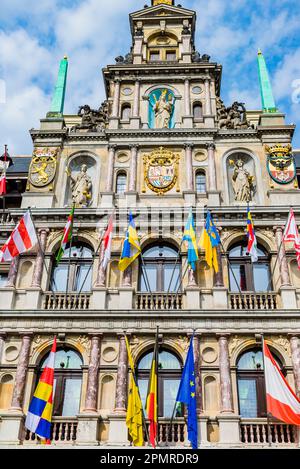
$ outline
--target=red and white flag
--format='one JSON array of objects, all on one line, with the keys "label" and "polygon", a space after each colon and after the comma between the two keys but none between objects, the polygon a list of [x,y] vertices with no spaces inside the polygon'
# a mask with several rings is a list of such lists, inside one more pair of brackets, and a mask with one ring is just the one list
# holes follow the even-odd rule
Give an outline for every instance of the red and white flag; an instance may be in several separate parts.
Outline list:
[{"label": "red and white flag", "polygon": [[298,267],[300,270],[300,238],[296,221],[293,209],[291,207],[289,214],[289,215],[283,236],[283,240],[285,243],[292,242],[294,243],[294,248],[296,252],[296,255]]},{"label": "red and white flag", "polygon": [[5,144],[4,160],[2,161],[1,159],[0,164],[0,172],[1,170],[0,179],[0,196],[2,196],[6,194],[7,193],[6,186],[6,171],[9,165],[8,161],[7,160],[7,148]]},{"label": "red and white flag", "polygon": [[111,258],[111,250],[113,234],[113,215],[111,215],[109,220],[108,225],[103,237],[103,243],[102,250],[103,248],[102,266],[103,270],[106,270],[108,264]]},{"label": "red and white flag", "polygon": [[265,342],[263,344],[264,354],[265,374],[267,401],[267,411],[274,417],[286,423],[294,425],[300,425],[300,401],[285,379]]},{"label": "red and white flag", "polygon": [[0,250],[0,262],[5,262],[10,261],[14,258],[21,254],[26,252],[33,248],[38,242],[36,231],[31,217],[29,209],[22,218],[17,225],[6,242]]}]

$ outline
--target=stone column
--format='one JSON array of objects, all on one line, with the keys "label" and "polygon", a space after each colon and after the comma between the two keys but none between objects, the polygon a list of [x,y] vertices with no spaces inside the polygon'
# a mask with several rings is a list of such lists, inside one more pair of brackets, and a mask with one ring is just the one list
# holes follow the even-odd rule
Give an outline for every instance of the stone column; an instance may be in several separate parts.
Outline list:
[{"label": "stone column", "polygon": [[12,260],[12,261],[10,265],[8,276],[8,280],[6,286],[9,287],[14,287],[16,286],[16,282],[17,276],[20,259],[19,255]]},{"label": "stone column", "polygon": [[300,397],[300,338],[297,336],[292,335],[290,338],[290,342],[292,359],[293,368],[295,383],[296,394]]},{"label": "stone column", "polygon": [[221,401],[221,413],[233,413],[233,405],[232,388],[230,372],[229,352],[228,345],[228,335],[222,335],[218,337],[219,347],[219,359],[220,379]]},{"label": "stone column", "polygon": [[2,362],[1,359],[2,361],[2,356],[5,343],[6,333],[0,333],[0,363]]},{"label": "stone column", "polygon": [[184,96],[185,110],[185,114],[186,116],[190,116],[191,115],[190,96],[190,83],[188,78],[186,78],[184,82]]},{"label": "stone column", "polygon": [[35,262],[33,274],[32,278],[31,287],[41,288],[41,285],[43,269],[44,257],[46,248],[47,238],[49,231],[49,229],[47,229],[43,228],[38,231],[38,234],[40,239],[41,251],[38,245],[38,251]]},{"label": "stone column", "polygon": [[128,366],[128,358],[126,346],[125,338],[123,335],[119,337],[119,355],[117,375],[116,386],[115,406],[114,413],[125,413],[126,411],[127,384]]},{"label": "stone column", "polygon": [[112,117],[117,118],[119,117],[119,110],[120,92],[120,80],[118,79],[115,80],[115,85],[113,101],[112,110]]},{"label": "stone column", "polygon": [[201,368],[200,370],[200,334],[195,334],[194,339],[194,355],[195,377],[196,386],[197,408],[197,413],[198,415],[202,413],[203,412],[202,393]]},{"label": "stone column", "polygon": [[139,112],[140,94],[140,80],[138,79],[137,78],[135,82],[134,93],[134,99],[133,108],[133,112],[132,116],[135,117],[139,117]]},{"label": "stone column", "polygon": [[212,112],[211,107],[211,101],[210,84],[210,80],[211,79],[207,78],[205,80],[205,113],[207,116],[211,116]]},{"label": "stone column", "polygon": [[281,227],[276,226],[275,228],[274,226],[275,235],[278,251],[278,262],[280,270],[281,282],[281,287],[284,286],[291,285],[290,277],[288,267],[287,261],[284,244],[282,241],[283,235],[283,228]]},{"label": "stone column", "polygon": [[106,186],[106,191],[108,192],[112,192],[113,190],[113,185],[114,167],[115,153],[116,145],[109,145],[108,148],[109,152],[108,157],[108,168]]},{"label": "stone column", "polygon": [[12,400],[11,405],[11,409],[14,410],[22,411],[26,381],[27,372],[29,361],[31,341],[32,341],[32,334],[24,334],[22,337],[22,342],[18,364],[16,374]]},{"label": "stone column", "polygon": [[207,143],[208,155],[208,181],[209,185],[208,190],[211,191],[216,191],[217,187],[216,182],[216,174],[215,153],[215,144],[213,143],[209,143],[208,145]]},{"label": "stone column", "polygon": [[104,254],[104,243],[102,242],[101,244],[99,260],[97,275],[95,287],[104,287],[106,283],[106,272],[103,268],[102,265]]},{"label": "stone column", "polygon": [[87,386],[84,412],[97,412],[97,407],[98,385],[98,376],[100,357],[101,334],[97,335],[93,335],[91,338],[91,347],[90,360],[89,364]]},{"label": "stone column", "polygon": [[137,161],[138,145],[133,145],[129,148],[131,148],[131,158],[130,169],[129,188],[129,192],[136,192],[136,188],[137,170]]},{"label": "stone column", "polygon": [[187,190],[189,191],[193,191],[194,189],[193,169],[192,162],[192,152],[193,144],[189,143],[188,143],[184,145],[185,149],[186,163],[186,168],[187,186]]}]

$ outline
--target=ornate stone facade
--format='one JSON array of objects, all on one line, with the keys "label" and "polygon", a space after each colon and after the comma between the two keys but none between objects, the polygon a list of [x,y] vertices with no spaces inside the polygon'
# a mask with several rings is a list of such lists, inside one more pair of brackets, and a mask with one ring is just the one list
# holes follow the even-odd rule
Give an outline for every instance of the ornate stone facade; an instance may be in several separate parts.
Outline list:
[{"label": "ornate stone facade", "polygon": [[[40,363],[48,352],[55,333],[62,358],[57,370],[79,384],[72,389],[77,407],[68,406],[68,417],[64,420],[57,407],[53,422],[59,436],[54,444],[69,444],[62,436],[65,427],[72,435],[71,444],[129,445],[125,421],[128,375],[129,371],[124,332],[128,334],[136,366],[142,380],[147,374],[147,369],[139,370],[139,364],[153,348],[158,325],[160,350],[170,353],[180,366],[168,371],[177,379],[186,356],[191,335],[195,329],[194,352],[196,368],[197,408],[201,446],[234,447],[252,445],[243,432],[254,422],[242,413],[238,363],[243,353],[260,348],[262,333],[281,364],[291,386],[300,392],[299,332],[300,280],[294,270],[295,255],[291,246],[282,244],[283,229],[291,202],[297,218],[300,213],[300,193],[292,179],[283,184],[269,177],[265,145],[290,147],[295,126],[285,124],[283,114],[248,111],[242,102],[226,107],[220,96],[222,67],[206,54],[199,54],[194,43],[195,13],[170,1],[157,0],[151,7],[131,13],[132,48],[130,52],[102,70],[108,99],[99,107],[81,106],[74,116],[41,119],[41,128],[31,130],[34,148],[27,189],[23,196],[21,209],[11,209],[9,215],[15,222],[29,205],[39,234],[40,246],[3,268],[8,274],[7,286],[0,286],[0,444],[36,445],[37,439],[24,431],[24,417],[40,372]],[[176,263],[184,274],[187,251],[181,239],[190,206],[194,214],[198,239],[208,207],[223,239],[218,249],[219,273],[209,270],[201,250],[196,272],[186,271],[176,295],[167,274],[172,250],[180,251]],[[117,267],[126,228],[129,207],[134,216],[143,252],[156,245],[159,253],[143,267],[139,259],[122,274]],[[234,249],[246,244],[246,207],[250,203],[260,253],[260,270],[245,259],[246,268]],[[72,202],[75,206],[73,255],[58,269],[54,259]],[[103,267],[103,248],[99,249],[100,238],[112,213],[114,217],[112,257],[108,267]],[[158,272],[151,291],[147,291],[143,270],[148,263]],[[264,415],[256,415],[255,420],[263,438],[266,422]],[[1,221],[0,228],[3,243],[13,225]],[[167,425],[169,416],[161,406],[160,425]],[[171,446],[188,444],[180,439],[168,442]],[[63,268],[68,274],[68,290],[64,283]],[[185,426],[184,412],[178,423]],[[297,445],[292,435],[288,445]],[[163,245],[169,254],[160,255]],[[60,285],[54,289],[53,277]]]}]

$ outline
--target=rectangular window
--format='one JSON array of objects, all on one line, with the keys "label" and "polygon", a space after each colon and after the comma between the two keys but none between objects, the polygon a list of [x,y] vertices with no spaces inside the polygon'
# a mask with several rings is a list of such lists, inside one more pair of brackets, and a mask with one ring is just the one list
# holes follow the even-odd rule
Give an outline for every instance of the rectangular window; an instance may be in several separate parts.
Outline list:
[{"label": "rectangular window", "polygon": [[160,59],[160,55],[159,51],[152,51],[154,52],[150,52],[150,61],[152,62],[159,61]]},{"label": "rectangular window", "polygon": [[144,270],[141,273],[141,292],[148,292],[150,288],[147,288],[149,281],[151,291],[156,293],[157,289],[157,269],[156,265],[149,265],[149,264],[145,267],[146,268],[142,267],[140,268]]},{"label": "rectangular window", "polygon": [[257,396],[256,385],[256,379],[239,379],[238,382],[239,395],[240,409],[240,414],[242,418],[257,418],[258,416]]},{"label": "rectangular window", "polygon": [[168,379],[164,379],[163,382],[163,392],[164,396],[163,403],[163,416],[169,418],[173,417],[172,416],[174,406],[177,395],[180,382],[180,380],[172,379],[173,380]]},{"label": "rectangular window", "polygon": [[166,51],[166,61],[176,61],[176,51]]},{"label": "rectangular window", "polygon": [[8,272],[1,272],[0,275],[0,287],[5,287],[7,283],[8,279]]}]

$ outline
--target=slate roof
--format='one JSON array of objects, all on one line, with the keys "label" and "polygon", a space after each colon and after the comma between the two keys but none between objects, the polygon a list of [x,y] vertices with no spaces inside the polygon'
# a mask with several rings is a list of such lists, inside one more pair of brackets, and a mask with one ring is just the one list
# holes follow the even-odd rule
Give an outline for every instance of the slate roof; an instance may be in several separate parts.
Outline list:
[{"label": "slate roof", "polygon": [[29,169],[29,166],[31,161],[31,157],[12,157],[13,163],[13,165],[8,168],[7,173],[8,174],[20,173],[24,173],[27,174]]}]

